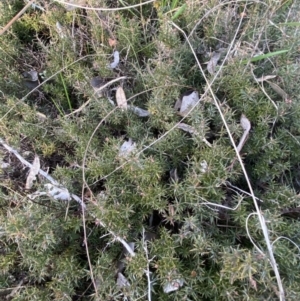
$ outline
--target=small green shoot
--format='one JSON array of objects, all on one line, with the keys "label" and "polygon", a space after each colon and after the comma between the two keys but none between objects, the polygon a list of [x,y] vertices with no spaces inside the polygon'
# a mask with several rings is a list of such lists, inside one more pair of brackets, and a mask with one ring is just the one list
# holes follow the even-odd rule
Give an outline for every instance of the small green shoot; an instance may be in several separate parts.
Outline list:
[{"label": "small green shoot", "polygon": [[60,78],[62,82],[64,89],[65,94],[67,99],[70,111],[72,111],[72,107],[69,95],[67,89],[64,79],[61,73],[60,74]]},{"label": "small green shoot", "polygon": [[56,101],[51,97],[51,99],[56,108],[59,112],[61,116],[64,116],[65,115],[63,111],[61,109]]},{"label": "small green shoot", "polygon": [[177,11],[172,18],[173,21],[179,17],[179,16],[183,14],[186,9],[187,5],[185,4],[181,6]]},{"label": "small green shoot", "polygon": [[172,0],[171,7],[172,10],[176,8],[178,3],[178,0],[174,0],[173,2]]},{"label": "small green shoot", "polygon": [[279,55],[285,53],[286,53],[290,50],[278,50],[280,51],[271,52],[264,54],[253,57],[250,59],[243,60],[242,63],[245,64],[249,62],[250,60],[250,62],[254,62],[258,61],[271,57]]},{"label": "small green shoot", "polygon": [[300,22],[288,22],[284,23],[279,23],[276,25],[280,26],[284,26],[295,27],[300,26]]}]

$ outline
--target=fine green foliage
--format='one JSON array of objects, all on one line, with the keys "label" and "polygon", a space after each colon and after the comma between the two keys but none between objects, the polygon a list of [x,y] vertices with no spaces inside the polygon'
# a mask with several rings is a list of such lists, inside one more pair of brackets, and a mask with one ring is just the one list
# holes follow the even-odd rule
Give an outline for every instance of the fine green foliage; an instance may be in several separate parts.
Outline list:
[{"label": "fine green foliage", "polygon": [[[0,299],[17,301],[34,300],[159,300],[163,301],[200,300],[206,301],[275,300],[300,300],[300,198],[300,142],[299,29],[300,1],[256,1],[251,3],[236,1],[159,0],[143,5],[141,0],[115,1],[94,0],[72,1],[83,7],[72,9],[56,0],[36,1],[37,7],[30,7],[0,38],[1,160],[0,219]],[[36,155],[40,158],[41,167],[69,192],[78,196],[82,203],[53,197],[44,186],[50,180],[38,174],[32,189],[24,190],[29,170],[3,145],[4,141],[30,163]],[[3,0],[0,4],[0,23],[3,28],[27,3],[21,0]],[[188,114],[179,114],[174,104],[194,91],[198,91],[200,100]],[[240,153],[246,171],[245,175],[230,138],[238,145],[244,131],[240,121],[242,114],[251,122],[251,129]],[[259,215],[265,220],[280,278],[276,275]],[[117,106],[117,87],[122,87],[130,107],[125,109]],[[132,152],[121,151],[124,142],[134,143]],[[259,210],[255,207],[246,176],[250,179]],[[132,107],[147,110],[148,116],[140,117]],[[181,122],[193,129],[192,133],[177,127]],[[125,248],[128,243],[133,246],[134,257]],[[121,59],[112,68],[117,50]],[[39,79],[24,77],[34,71]],[[280,295],[280,281],[283,286],[285,298]],[[97,79],[101,84],[97,87],[93,84]]]}]

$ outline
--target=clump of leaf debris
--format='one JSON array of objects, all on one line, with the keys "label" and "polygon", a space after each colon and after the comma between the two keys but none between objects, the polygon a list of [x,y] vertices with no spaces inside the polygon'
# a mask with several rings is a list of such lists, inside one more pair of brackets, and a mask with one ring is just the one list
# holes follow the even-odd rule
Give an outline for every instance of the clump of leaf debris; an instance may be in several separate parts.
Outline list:
[{"label": "clump of leaf debris", "polygon": [[282,3],[271,1],[256,2],[175,0],[139,1],[106,1],[102,0],[42,1],[4,0],[0,2],[0,74],[1,119],[0,136],[1,171],[0,250],[0,295],[3,300],[219,300],[300,300],[300,237],[300,164],[300,142],[299,31],[300,3],[296,1]]}]

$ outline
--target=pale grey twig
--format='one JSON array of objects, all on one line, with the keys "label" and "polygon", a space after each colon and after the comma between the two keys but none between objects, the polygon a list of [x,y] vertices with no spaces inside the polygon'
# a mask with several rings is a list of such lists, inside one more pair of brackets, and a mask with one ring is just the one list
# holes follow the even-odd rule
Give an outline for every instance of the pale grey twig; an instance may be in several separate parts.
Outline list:
[{"label": "pale grey twig", "polygon": [[[238,191],[251,197],[251,194],[248,192],[244,190],[243,190],[240,188],[236,186],[235,186],[228,181],[226,181],[226,184],[230,186],[231,187],[230,189],[236,192],[235,190],[239,190]],[[260,199],[256,197],[255,197],[258,201],[262,202],[264,201]]]},{"label": "pale grey twig", "polygon": [[[4,148],[17,157],[20,162],[31,169],[33,165],[26,160],[14,149],[4,142],[4,140],[0,138],[0,142]],[[134,256],[135,254],[126,241],[108,229],[104,223],[98,220],[99,224],[104,228],[113,236],[115,240],[119,241],[126,249],[131,256]],[[60,187],[62,187],[55,179],[41,169],[39,169],[39,174],[43,176],[45,178],[55,186]],[[83,210],[86,209],[86,205],[85,205],[80,197],[74,194],[70,194],[73,199],[80,204]],[[97,218],[91,214],[95,219]]]},{"label": "pale grey twig", "polygon": [[[0,142],[4,148],[8,150],[8,151],[16,156],[20,162],[31,169],[32,169],[33,165],[26,160],[14,149],[4,142],[4,140],[0,138]],[[38,173],[45,178],[52,184],[57,187],[61,187],[61,185],[52,177],[47,173],[41,169],[40,168]],[[74,194],[70,194],[73,199],[81,205],[84,210],[86,207],[81,198]]]},{"label": "pale grey twig", "polygon": [[[33,2],[32,7],[33,9],[37,9],[35,8],[42,10],[40,11],[44,11],[46,10],[42,7],[34,3]],[[31,0],[26,0],[28,2]]]},{"label": "pale grey twig", "polygon": [[145,230],[143,227],[143,235],[142,233],[143,241],[143,249],[144,249],[147,261],[147,270],[146,268],[145,273],[147,278],[148,286],[148,301],[151,301],[151,283],[150,272],[151,274],[149,267],[149,261],[150,263],[153,259],[154,258],[150,259],[149,260],[149,256],[147,246],[147,241],[145,237]]},{"label": "pale grey twig", "polygon": [[[0,142],[3,146],[6,149],[11,153],[12,153],[18,158],[20,162],[31,169],[33,165],[26,160],[14,149],[4,142],[4,140],[0,138]],[[53,185],[58,186],[59,184],[55,179],[41,169],[39,170],[39,174],[46,178],[47,180],[53,184]]]},{"label": "pale grey twig", "polygon": [[117,235],[113,232],[107,229],[105,224],[101,221],[98,220],[99,224],[109,232],[114,238],[114,239],[118,241],[125,247],[127,251],[131,256],[135,256],[135,253],[134,252],[127,242],[122,238]]}]

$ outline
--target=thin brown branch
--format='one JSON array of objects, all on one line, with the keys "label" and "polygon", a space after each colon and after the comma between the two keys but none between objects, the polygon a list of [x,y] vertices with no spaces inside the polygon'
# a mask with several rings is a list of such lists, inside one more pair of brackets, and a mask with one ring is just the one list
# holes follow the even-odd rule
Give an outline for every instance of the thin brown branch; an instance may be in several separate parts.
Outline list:
[{"label": "thin brown branch", "polygon": [[0,35],[2,35],[11,27],[14,22],[18,20],[21,16],[27,9],[28,7],[32,5],[35,0],[32,0],[28,2],[19,13],[8,22],[0,32]]}]

